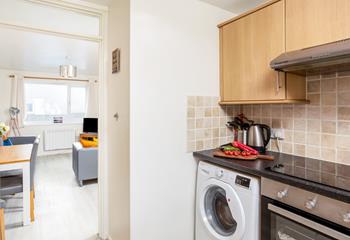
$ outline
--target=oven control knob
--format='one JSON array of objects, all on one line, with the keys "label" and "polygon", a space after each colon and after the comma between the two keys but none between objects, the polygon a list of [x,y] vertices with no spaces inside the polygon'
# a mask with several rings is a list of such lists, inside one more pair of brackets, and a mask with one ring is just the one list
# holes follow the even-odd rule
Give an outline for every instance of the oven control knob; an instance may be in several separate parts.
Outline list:
[{"label": "oven control knob", "polygon": [[345,223],[350,223],[350,212],[347,213],[343,215],[343,219]]},{"label": "oven control knob", "polygon": [[224,174],[223,170],[219,170],[216,172],[216,176],[219,178],[222,178]]},{"label": "oven control knob", "polygon": [[280,200],[281,199],[285,198],[288,194],[288,189],[284,189],[283,191],[279,191],[277,194],[277,196]]},{"label": "oven control knob", "polygon": [[306,202],[305,207],[310,210],[314,209],[316,207],[317,203],[317,199],[316,197],[314,198],[313,199]]}]

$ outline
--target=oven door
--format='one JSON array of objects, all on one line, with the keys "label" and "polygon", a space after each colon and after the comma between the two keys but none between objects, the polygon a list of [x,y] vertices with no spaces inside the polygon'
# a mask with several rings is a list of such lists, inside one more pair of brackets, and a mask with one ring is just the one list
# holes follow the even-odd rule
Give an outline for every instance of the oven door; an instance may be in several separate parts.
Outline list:
[{"label": "oven door", "polygon": [[261,239],[264,240],[350,240],[350,229],[337,225],[307,213],[266,197],[262,197],[262,228]]}]

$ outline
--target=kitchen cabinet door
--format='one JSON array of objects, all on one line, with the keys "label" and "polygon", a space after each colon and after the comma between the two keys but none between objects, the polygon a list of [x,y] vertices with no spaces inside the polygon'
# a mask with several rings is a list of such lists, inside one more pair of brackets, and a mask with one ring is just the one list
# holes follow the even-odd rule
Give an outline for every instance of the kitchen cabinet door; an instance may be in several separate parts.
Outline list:
[{"label": "kitchen cabinet door", "polygon": [[350,0],[286,0],[286,51],[296,50],[344,39],[350,38]]},{"label": "kitchen cabinet door", "polygon": [[257,102],[269,101],[285,99],[286,95],[285,86],[285,74],[281,73],[279,74],[271,69],[269,65],[270,61],[285,51],[284,10],[284,1],[278,1],[264,7],[226,24],[220,26],[220,48],[221,94],[221,103],[235,103],[252,101]]}]

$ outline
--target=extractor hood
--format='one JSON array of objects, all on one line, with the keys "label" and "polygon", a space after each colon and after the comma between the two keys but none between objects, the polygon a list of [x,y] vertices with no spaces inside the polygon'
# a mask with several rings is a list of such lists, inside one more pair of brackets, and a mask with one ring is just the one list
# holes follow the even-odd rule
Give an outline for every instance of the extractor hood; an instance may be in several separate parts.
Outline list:
[{"label": "extractor hood", "polygon": [[347,39],[339,41],[294,51],[287,52],[282,54],[270,62],[270,67],[276,70],[280,71],[303,75],[315,73],[321,73],[333,71],[341,71],[350,70],[350,39]]}]

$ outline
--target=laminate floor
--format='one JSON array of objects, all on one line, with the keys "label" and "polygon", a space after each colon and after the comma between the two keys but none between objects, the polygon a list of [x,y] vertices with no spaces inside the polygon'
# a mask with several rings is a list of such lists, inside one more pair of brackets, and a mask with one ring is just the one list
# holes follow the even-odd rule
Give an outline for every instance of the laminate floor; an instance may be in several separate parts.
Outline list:
[{"label": "laminate floor", "polygon": [[35,179],[35,222],[28,226],[20,226],[22,215],[21,209],[17,209],[21,206],[21,194],[16,195],[6,201],[5,215],[6,233],[6,240],[92,240],[97,239],[98,226],[97,199],[97,185],[96,181],[88,183],[82,187],[79,187],[75,179],[71,164],[71,154],[48,156],[38,158]]}]

